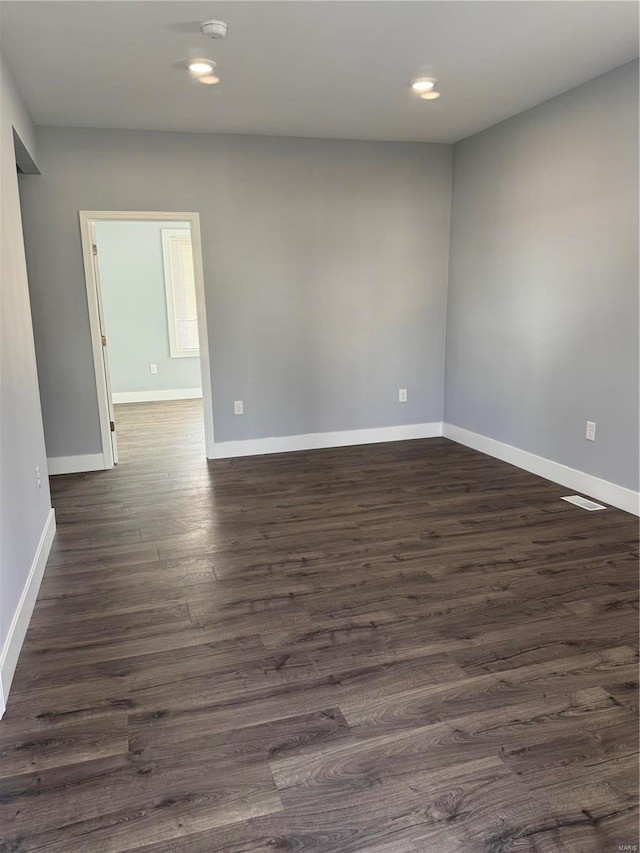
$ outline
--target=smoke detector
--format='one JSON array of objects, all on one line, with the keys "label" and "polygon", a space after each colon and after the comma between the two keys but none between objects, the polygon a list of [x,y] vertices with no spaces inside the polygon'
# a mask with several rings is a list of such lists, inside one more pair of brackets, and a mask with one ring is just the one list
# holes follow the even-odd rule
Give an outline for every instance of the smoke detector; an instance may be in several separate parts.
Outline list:
[{"label": "smoke detector", "polygon": [[215,39],[224,38],[227,33],[227,26],[226,22],[218,20],[209,20],[202,23],[201,28],[202,35],[208,38]]}]

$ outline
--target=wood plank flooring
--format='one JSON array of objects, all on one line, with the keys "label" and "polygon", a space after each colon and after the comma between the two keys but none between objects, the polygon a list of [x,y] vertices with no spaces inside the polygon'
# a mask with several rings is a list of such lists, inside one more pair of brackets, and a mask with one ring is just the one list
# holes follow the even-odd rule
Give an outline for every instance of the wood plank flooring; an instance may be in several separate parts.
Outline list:
[{"label": "wood plank flooring", "polygon": [[604,853],[638,843],[637,738],[638,520],[614,508],[592,514],[559,500],[567,490],[441,438],[437,439],[210,462],[204,461],[201,410],[197,401],[117,407],[121,462],[114,471],[52,478],[58,532],[0,730],[0,850],[61,853],[261,853],[498,853],[505,851]]}]

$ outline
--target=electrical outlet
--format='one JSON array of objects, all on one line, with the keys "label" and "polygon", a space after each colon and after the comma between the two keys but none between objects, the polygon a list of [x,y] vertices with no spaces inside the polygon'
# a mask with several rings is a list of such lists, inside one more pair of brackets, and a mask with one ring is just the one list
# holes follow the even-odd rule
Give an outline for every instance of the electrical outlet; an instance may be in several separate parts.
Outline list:
[{"label": "electrical outlet", "polygon": [[158,368],[157,364],[150,364],[150,373],[153,374],[157,374],[158,372]]},{"label": "electrical outlet", "polygon": [[234,414],[237,415],[243,415],[244,411],[243,405],[243,401],[241,400],[237,400],[235,401],[234,402]]},{"label": "electrical outlet", "polygon": [[402,387],[399,391],[398,398],[399,402],[404,403],[402,402],[407,402],[408,397],[407,396],[407,389]]},{"label": "electrical outlet", "polygon": [[35,468],[36,488],[37,492],[41,491],[42,484],[41,479],[40,470],[39,466],[36,466]]},{"label": "electrical outlet", "polygon": [[586,426],[586,440],[595,441],[596,433],[596,423],[594,422],[587,421]]}]

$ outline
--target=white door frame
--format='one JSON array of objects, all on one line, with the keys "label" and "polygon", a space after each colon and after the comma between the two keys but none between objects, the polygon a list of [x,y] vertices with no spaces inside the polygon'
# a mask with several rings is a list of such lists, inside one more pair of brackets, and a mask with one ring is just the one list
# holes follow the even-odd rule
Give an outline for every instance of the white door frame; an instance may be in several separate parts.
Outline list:
[{"label": "white door frame", "polygon": [[206,457],[210,459],[215,458],[212,391],[202,253],[202,247],[199,212],[119,211],[79,211],[81,239],[92,345],[92,350],[97,391],[103,456],[105,469],[114,467],[109,413],[110,405],[109,394],[103,359],[103,350],[99,308],[100,302],[99,283],[96,278],[93,261],[93,224],[98,221],[180,221],[189,223],[191,232],[198,320],[198,327]]},{"label": "white door frame", "polygon": [[[89,224],[91,242],[93,250],[91,259],[92,263],[91,270],[94,277],[96,300],[98,311],[98,329],[101,342],[100,352],[107,396],[107,404],[110,429],[109,434],[112,464],[118,463],[117,440],[115,429],[115,419],[109,361],[105,326],[100,273],[97,254],[97,238],[95,226],[95,221],[91,220]],[[103,461],[105,456],[103,450]]]}]

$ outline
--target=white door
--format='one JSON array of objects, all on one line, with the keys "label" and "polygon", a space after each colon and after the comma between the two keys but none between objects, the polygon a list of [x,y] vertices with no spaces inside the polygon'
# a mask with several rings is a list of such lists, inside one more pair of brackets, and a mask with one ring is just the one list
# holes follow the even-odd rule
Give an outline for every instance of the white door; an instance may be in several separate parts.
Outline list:
[{"label": "white door", "polygon": [[102,342],[102,359],[105,377],[105,382],[107,391],[108,407],[108,413],[110,421],[110,434],[113,459],[114,464],[117,464],[118,458],[116,432],[114,410],[107,349],[108,343],[104,320],[104,314],[101,291],[99,270],[97,242],[94,223],[91,221],[91,233],[93,260],[94,279],[96,284],[98,312],[101,338]]}]

